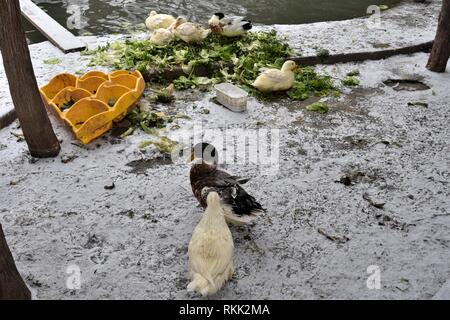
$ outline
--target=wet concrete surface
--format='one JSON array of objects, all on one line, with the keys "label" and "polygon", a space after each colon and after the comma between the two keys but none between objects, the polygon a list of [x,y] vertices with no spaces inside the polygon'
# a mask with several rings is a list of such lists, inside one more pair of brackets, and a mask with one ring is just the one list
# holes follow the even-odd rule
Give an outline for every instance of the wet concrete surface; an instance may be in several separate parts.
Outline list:
[{"label": "wet concrete surface", "polygon": [[[430,73],[425,67],[428,55],[421,53],[365,63],[318,67],[317,71],[331,74],[343,93],[341,97],[322,99],[331,109],[325,114],[307,111],[304,103],[280,100],[267,103],[251,98],[246,113],[236,114],[212,102],[213,93],[198,92],[178,93],[174,104],[147,106],[169,113],[184,113],[188,118],[178,119],[161,133],[175,140],[192,134],[195,125],[202,124],[204,129],[277,129],[280,133],[279,170],[268,173],[254,164],[226,163],[226,169],[234,174],[251,178],[245,188],[269,210],[252,226],[231,229],[235,243],[235,276],[214,299],[427,299],[443,295],[450,275],[450,182],[449,111],[450,91],[449,70],[443,74]],[[35,159],[30,157],[24,142],[10,132],[20,132],[17,121],[0,131],[0,219],[20,272],[37,299],[169,299],[198,298],[187,292],[187,246],[193,230],[203,214],[191,192],[188,178],[189,168],[185,163],[168,164],[152,146],[141,152],[137,145],[150,137],[138,130],[124,139],[106,135],[87,146],[82,146],[52,117],[57,135],[62,141],[62,152],[56,159]],[[397,91],[383,82],[390,79],[410,79],[414,77],[431,88],[425,90]],[[71,290],[66,285],[70,265],[79,266],[81,273],[81,290]],[[360,70],[361,85],[355,88],[341,87],[340,82],[349,71]],[[369,266],[377,266],[381,272],[380,290],[367,288]],[[427,108],[414,103],[425,102]]]},{"label": "wet concrete surface", "polygon": [[[360,70],[361,87],[351,89],[342,87],[343,96],[326,100],[331,110],[326,114],[309,112],[295,102],[283,101],[267,104],[251,99],[247,113],[235,114],[211,102],[212,93],[192,92],[190,101],[176,100],[173,104],[153,106],[160,111],[186,113],[191,119],[178,119],[166,133],[173,139],[180,132],[188,132],[195,123],[201,122],[205,128],[280,128],[280,170],[275,174],[263,176],[255,165],[227,164],[226,169],[235,174],[252,178],[245,188],[269,209],[253,227],[232,228],[236,248],[235,259],[236,275],[215,298],[330,299],[427,299],[433,297],[450,276],[449,165],[449,96],[448,73],[440,75],[425,71],[426,53],[409,57],[398,57],[382,61],[334,67],[337,79],[356,67]],[[149,136],[139,131],[122,140],[107,136],[86,147],[79,147],[63,126],[55,122],[57,136],[63,140],[61,156],[55,159],[39,160],[29,158],[24,142],[19,142],[9,131],[18,130],[16,123],[0,132],[1,149],[0,214],[5,231],[20,270],[37,298],[152,298],[159,299],[196,297],[186,293],[187,247],[191,234],[202,212],[191,193],[186,164],[168,164],[155,149],[150,148],[144,153],[136,146]],[[389,78],[400,79],[409,74],[420,74],[431,89],[418,91],[396,91],[382,82]],[[79,265],[82,272],[82,290],[66,289],[66,267],[71,264]],[[381,290],[369,290],[366,285],[370,265],[380,266],[382,279]],[[429,108],[408,106],[410,101],[425,101]],[[209,115],[198,111],[203,108],[210,109]],[[66,157],[72,158],[71,162],[61,162]],[[106,189],[112,182],[115,188]]]}]

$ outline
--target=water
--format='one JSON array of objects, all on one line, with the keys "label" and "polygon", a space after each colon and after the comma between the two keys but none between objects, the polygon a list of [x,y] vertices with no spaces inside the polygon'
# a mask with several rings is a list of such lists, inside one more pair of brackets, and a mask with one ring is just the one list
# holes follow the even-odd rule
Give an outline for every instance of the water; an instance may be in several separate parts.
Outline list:
[{"label": "water", "polygon": [[[83,35],[92,34],[96,35],[116,33],[126,33],[143,27],[143,22],[151,10],[155,10],[175,15],[183,15],[194,21],[205,22],[215,12],[246,16],[257,24],[296,24],[347,19],[365,15],[367,10],[368,6],[380,4],[394,5],[402,0],[230,0],[226,1],[220,0],[49,0],[45,1],[35,0],[35,2],[61,24],[77,35]],[[25,23],[26,32],[30,42],[37,42],[45,40],[29,23]]]}]

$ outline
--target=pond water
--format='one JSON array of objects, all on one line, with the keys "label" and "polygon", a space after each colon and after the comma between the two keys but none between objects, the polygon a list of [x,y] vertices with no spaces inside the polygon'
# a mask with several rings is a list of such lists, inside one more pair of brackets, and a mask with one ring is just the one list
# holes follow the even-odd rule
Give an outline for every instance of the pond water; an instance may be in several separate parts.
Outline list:
[{"label": "pond water", "polygon": [[[126,33],[141,28],[143,22],[151,10],[155,10],[176,15],[183,15],[194,21],[205,22],[215,12],[223,12],[229,14],[246,16],[256,24],[296,24],[347,19],[365,15],[367,10],[368,6],[384,4],[391,6],[400,2],[402,0],[229,0],[225,1],[213,0],[45,0],[35,0],[33,1],[46,11],[61,24],[69,29],[76,35],[122,33]],[[45,40],[29,23],[25,23],[27,35],[30,42],[37,42]]]}]

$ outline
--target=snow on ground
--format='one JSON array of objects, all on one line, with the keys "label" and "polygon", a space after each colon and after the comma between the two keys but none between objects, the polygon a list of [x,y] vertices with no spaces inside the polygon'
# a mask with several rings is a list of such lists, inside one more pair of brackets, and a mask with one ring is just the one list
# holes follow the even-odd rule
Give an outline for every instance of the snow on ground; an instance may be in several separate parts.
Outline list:
[{"label": "snow on ground", "polygon": [[316,54],[316,49],[324,48],[329,50],[331,54],[350,53],[362,51],[373,51],[397,48],[429,41],[434,39],[437,22],[436,15],[441,6],[442,1],[432,1],[425,4],[416,4],[407,1],[392,10],[384,11],[368,11],[375,13],[364,18],[341,21],[313,23],[299,26],[285,25],[277,25],[276,29],[286,35],[294,47],[305,56]]},{"label": "snow on ground", "polygon": [[[383,11],[367,17],[350,20],[297,25],[256,26],[255,30],[275,29],[288,38],[291,45],[299,55],[307,56],[316,54],[316,49],[328,49],[332,54],[337,53],[362,52],[399,48],[433,40],[437,24],[437,17],[442,1],[435,0],[427,3],[415,3],[411,1],[407,1],[391,10]],[[48,42],[31,45],[30,50],[38,83],[42,86],[56,74],[62,72],[85,72],[91,70],[87,65],[90,57],[80,57],[78,53],[64,54]],[[0,68],[0,127],[3,127],[2,118],[13,111],[13,109],[3,68]],[[124,37],[119,35],[112,35],[103,37],[88,36],[79,38],[92,48]],[[44,60],[56,58],[61,60],[61,64],[51,65],[45,64]],[[140,37],[149,35],[133,35],[130,37]]]},{"label": "snow on ground", "polygon": [[[265,128],[280,129],[280,170],[274,175],[263,175],[253,165],[229,164],[225,167],[232,173],[253,178],[245,188],[263,203],[269,211],[252,227],[232,228],[235,244],[235,276],[214,299],[428,299],[436,295],[445,296],[445,284],[450,277],[450,247],[449,132],[450,70],[443,74],[431,73],[425,69],[427,54],[420,53],[410,56],[398,56],[385,60],[317,68],[333,75],[338,85],[347,72],[356,69],[360,71],[361,86],[352,89],[344,88],[341,98],[329,98],[330,112],[324,115],[306,111],[303,103],[286,101],[262,102],[252,98],[245,114],[235,114],[211,102],[214,93],[191,92],[178,94],[178,100],[173,105],[156,105],[159,110],[172,113],[183,112],[193,119],[177,119],[168,132],[172,138],[180,132],[189,132],[195,124],[202,123],[204,128]],[[138,149],[138,144],[150,137],[138,131],[123,140],[108,135],[83,148],[52,116],[56,133],[62,141],[61,155],[54,159],[32,159],[23,143],[10,133],[17,131],[18,122],[0,130],[0,219],[20,271],[37,299],[119,299],[171,299],[196,298],[186,292],[187,246],[192,232],[202,213],[191,193],[188,176],[189,166],[158,159],[158,152],[150,148],[145,154]],[[61,65],[48,67],[51,74],[37,74],[41,83],[65,68],[76,71],[85,68],[86,62],[77,62],[78,54],[69,54]],[[382,83],[388,79],[414,79],[430,87],[420,91],[397,90]],[[78,265],[81,271],[81,290],[69,290],[66,285],[69,265]],[[366,284],[368,277],[367,268],[374,265],[381,269],[381,289],[369,290]],[[104,189],[113,182],[116,187],[111,190]],[[35,62],[43,58],[34,55]],[[381,209],[374,206],[385,203]]]}]

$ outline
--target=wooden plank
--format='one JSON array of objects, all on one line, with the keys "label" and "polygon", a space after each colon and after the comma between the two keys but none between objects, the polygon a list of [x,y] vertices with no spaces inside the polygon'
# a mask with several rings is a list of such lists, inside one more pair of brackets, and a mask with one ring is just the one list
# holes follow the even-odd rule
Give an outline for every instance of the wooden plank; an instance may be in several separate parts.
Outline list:
[{"label": "wooden plank", "polygon": [[21,11],[24,17],[46,37],[51,42],[65,53],[84,50],[87,46],[70,32],[62,26],[30,0],[20,0]]}]

